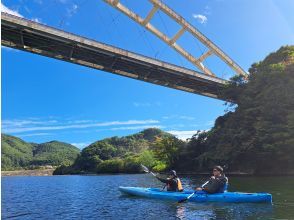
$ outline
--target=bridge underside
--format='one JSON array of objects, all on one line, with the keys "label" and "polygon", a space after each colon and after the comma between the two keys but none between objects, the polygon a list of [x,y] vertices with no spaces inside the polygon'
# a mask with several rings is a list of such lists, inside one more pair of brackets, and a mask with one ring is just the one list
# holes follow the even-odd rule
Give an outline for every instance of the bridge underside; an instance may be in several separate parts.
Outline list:
[{"label": "bridge underside", "polygon": [[1,41],[2,45],[9,47],[34,53],[41,55],[58,59],[101,70],[148,82],[172,88],[215,98],[222,99],[219,95],[221,90],[227,82],[218,78],[205,75],[199,72],[177,66],[164,62],[104,44],[50,27],[28,20],[2,13],[1,24],[2,37]]}]

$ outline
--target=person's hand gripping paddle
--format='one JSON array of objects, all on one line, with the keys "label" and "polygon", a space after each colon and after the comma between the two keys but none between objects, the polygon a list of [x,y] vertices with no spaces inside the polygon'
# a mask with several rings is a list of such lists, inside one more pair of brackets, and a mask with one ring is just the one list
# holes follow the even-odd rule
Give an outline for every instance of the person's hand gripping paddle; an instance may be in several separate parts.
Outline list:
[{"label": "person's hand gripping paddle", "polygon": [[[178,201],[178,203],[180,203],[184,202],[188,200],[196,193],[198,192],[196,191],[195,191],[187,197]],[[203,188],[206,184],[208,184],[209,181],[205,182],[201,187]]]}]

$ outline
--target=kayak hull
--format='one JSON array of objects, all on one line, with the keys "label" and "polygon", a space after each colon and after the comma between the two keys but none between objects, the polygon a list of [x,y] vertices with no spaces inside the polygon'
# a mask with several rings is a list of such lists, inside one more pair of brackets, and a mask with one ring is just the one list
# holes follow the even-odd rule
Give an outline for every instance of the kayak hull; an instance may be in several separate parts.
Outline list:
[{"label": "kayak hull", "polygon": [[[253,193],[233,192],[217,193],[213,194],[209,194],[202,192],[197,192],[187,201],[194,202],[214,202],[237,203],[272,203],[272,198],[271,194],[267,193]],[[123,193],[130,195],[143,197],[157,199],[170,200],[175,201],[179,201],[186,198],[195,191],[172,192],[162,191],[160,189],[156,188],[128,187],[119,187],[119,190]]]}]

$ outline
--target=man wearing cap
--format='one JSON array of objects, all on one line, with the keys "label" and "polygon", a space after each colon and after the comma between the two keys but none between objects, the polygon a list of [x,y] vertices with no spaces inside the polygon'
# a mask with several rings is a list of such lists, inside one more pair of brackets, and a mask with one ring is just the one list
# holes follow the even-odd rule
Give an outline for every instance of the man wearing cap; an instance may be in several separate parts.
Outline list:
[{"label": "man wearing cap", "polygon": [[196,188],[197,191],[204,191],[208,193],[222,193],[227,190],[226,189],[228,184],[228,179],[225,175],[221,166],[215,166],[213,169],[213,176],[201,187]]},{"label": "man wearing cap", "polygon": [[180,179],[178,178],[175,170],[171,170],[168,178],[164,179],[157,176],[156,177],[158,180],[166,184],[167,188],[167,191],[175,191],[173,192],[177,191],[179,192],[183,191],[183,189]]}]

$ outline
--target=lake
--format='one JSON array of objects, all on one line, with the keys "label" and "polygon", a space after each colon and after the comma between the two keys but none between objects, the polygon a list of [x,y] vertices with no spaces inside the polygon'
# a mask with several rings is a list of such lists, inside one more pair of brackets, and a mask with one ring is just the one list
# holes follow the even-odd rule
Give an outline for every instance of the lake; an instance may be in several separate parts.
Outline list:
[{"label": "lake", "polygon": [[[121,194],[118,190],[119,186],[163,187],[162,184],[149,174],[136,174],[132,175],[109,175],[87,176],[76,175],[70,176],[26,176],[2,177],[2,219],[118,219],[232,219],[294,219],[294,177],[229,177],[230,186],[228,191],[263,192],[270,192],[273,196],[273,204],[240,204],[206,203],[198,204],[189,202],[180,204],[174,202],[126,196]],[[193,186],[198,186],[207,178],[198,176],[191,177],[183,177],[182,181],[185,188],[189,190]]]}]

